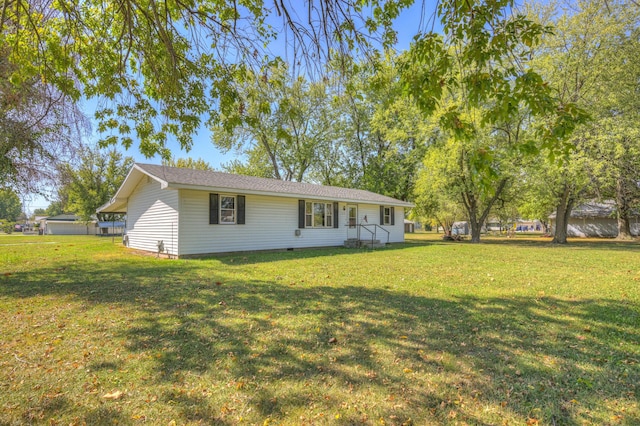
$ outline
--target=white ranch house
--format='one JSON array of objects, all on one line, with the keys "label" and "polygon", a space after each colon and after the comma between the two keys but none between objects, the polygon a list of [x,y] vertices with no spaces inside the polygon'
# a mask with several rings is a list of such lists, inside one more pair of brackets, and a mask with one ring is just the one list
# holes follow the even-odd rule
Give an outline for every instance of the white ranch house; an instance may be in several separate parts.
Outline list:
[{"label": "white ranch house", "polygon": [[383,243],[404,242],[404,210],[413,206],[409,203],[367,191],[236,175],[225,173],[146,164],[135,164],[113,198],[97,211],[104,213],[127,213],[125,242],[129,247],[156,253],[161,241],[165,253],[179,257],[214,253],[282,249],[292,249],[327,246],[340,246],[355,239],[370,240],[373,234]]}]

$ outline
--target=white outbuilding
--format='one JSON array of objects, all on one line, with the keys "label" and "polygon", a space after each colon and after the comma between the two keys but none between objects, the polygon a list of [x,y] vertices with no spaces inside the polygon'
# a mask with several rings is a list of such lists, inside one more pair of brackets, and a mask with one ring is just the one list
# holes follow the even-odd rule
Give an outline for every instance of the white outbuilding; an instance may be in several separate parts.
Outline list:
[{"label": "white outbuilding", "polygon": [[237,175],[225,173],[138,163],[134,165],[115,195],[108,203],[98,209],[98,213],[125,213],[127,217],[124,241],[129,247],[156,253],[160,247],[163,253],[180,257],[214,253],[282,249],[292,249],[344,245],[346,241],[375,240],[382,244],[404,242],[404,210],[413,206],[410,203],[367,191]]},{"label": "white outbuilding", "polygon": [[[567,228],[567,235],[571,237],[604,237],[613,238],[618,235],[618,228],[616,206],[614,201],[607,200],[603,202],[590,202],[579,205],[572,209]],[[640,216],[636,211],[632,211],[630,217],[631,221],[630,226],[630,230],[632,235],[636,236],[640,235]],[[556,225],[556,213],[553,213],[549,217],[552,231],[553,233]]]},{"label": "white outbuilding", "polygon": [[60,215],[48,217],[40,222],[44,222],[44,229],[43,233],[50,235],[95,235],[95,221],[84,222],[78,216],[70,214],[62,214]]}]

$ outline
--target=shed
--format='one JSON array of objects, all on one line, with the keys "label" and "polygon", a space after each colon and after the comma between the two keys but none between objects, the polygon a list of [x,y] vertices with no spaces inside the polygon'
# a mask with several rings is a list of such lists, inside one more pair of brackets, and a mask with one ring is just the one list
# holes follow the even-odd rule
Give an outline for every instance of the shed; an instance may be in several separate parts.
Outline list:
[{"label": "shed", "polygon": [[415,224],[413,221],[406,219],[404,221],[404,232],[407,233],[414,233],[415,231]]}]

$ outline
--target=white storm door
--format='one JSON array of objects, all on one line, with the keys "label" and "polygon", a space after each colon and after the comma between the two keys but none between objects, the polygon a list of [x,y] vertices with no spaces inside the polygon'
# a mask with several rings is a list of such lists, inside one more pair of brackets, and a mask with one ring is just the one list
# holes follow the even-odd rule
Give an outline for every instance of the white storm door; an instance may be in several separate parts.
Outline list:
[{"label": "white storm door", "polygon": [[358,239],[358,224],[357,205],[347,205],[347,239]]}]

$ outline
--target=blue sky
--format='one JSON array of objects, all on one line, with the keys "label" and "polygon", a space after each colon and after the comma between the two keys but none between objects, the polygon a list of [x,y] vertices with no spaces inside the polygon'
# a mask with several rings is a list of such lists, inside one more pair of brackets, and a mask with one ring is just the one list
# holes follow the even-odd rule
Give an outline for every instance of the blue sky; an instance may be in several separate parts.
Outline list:
[{"label": "blue sky", "polygon": [[[182,150],[177,142],[171,140],[167,144],[174,154],[174,158],[183,158],[190,157],[196,159],[201,158],[219,170],[222,164],[230,161],[236,158],[236,152],[223,153],[214,146],[210,139],[210,132],[204,125],[193,137],[193,146],[189,152]],[[426,10],[423,17],[422,1],[416,0],[415,4],[410,8],[404,11],[397,20],[394,26],[398,34],[398,42],[396,46],[398,51],[406,50],[417,32],[432,18],[433,10]],[[133,157],[136,162],[158,164],[162,161],[159,156],[147,158],[139,152],[137,144],[135,144],[128,150],[121,146],[116,147],[125,155]],[[43,197],[38,196],[23,200],[25,209],[28,213],[37,208],[46,208],[50,203]],[[87,101],[84,106],[84,111],[88,116],[92,117],[95,111],[95,102]],[[94,134],[88,139],[88,143],[95,143],[101,135]]]}]

